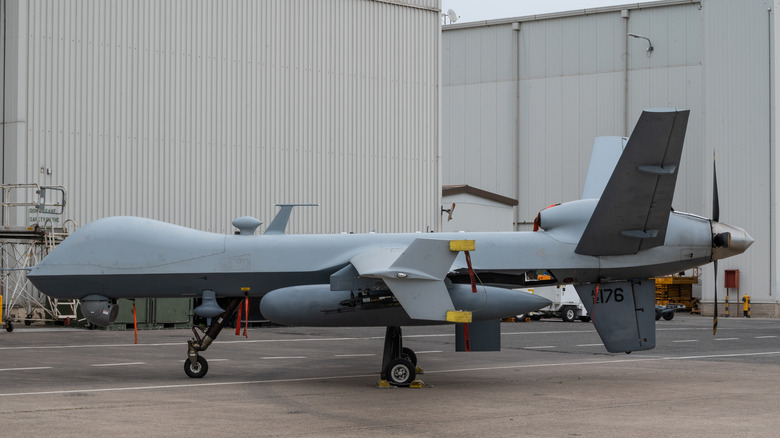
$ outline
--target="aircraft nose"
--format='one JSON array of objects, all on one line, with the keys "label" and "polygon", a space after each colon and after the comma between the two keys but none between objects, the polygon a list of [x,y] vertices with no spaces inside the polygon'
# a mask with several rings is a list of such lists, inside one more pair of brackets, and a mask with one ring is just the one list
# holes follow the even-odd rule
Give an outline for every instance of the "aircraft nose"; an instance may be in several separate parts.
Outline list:
[{"label": "aircraft nose", "polygon": [[712,260],[718,260],[740,254],[747,250],[753,244],[754,240],[744,229],[726,224],[716,222],[712,222],[713,247],[712,254]]}]

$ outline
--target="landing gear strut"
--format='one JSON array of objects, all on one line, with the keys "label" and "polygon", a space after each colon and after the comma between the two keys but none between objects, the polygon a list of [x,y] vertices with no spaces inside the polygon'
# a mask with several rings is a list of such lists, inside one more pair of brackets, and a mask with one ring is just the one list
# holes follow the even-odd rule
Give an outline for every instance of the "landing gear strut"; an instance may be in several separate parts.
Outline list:
[{"label": "landing gear strut", "polygon": [[215,320],[204,334],[202,339],[195,326],[193,330],[194,337],[188,341],[188,359],[184,364],[184,370],[187,375],[192,378],[201,378],[205,376],[208,370],[208,364],[205,358],[201,357],[199,353],[206,350],[216,338],[224,326],[227,321],[235,312],[244,299],[244,297],[237,297],[232,298],[226,310]]},{"label": "landing gear strut", "polygon": [[401,327],[395,326],[388,326],[386,332],[382,365],[381,378],[394,386],[408,386],[415,380],[417,371],[417,358],[415,353],[411,349],[403,347]]}]

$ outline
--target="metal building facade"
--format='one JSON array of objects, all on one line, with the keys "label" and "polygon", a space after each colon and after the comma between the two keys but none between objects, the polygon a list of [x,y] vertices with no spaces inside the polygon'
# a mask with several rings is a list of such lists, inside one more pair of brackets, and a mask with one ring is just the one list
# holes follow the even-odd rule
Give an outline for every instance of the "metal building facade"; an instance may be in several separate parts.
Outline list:
[{"label": "metal building facade", "polygon": [[438,225],[441,180],[439,174],[439,88],[440,0],[223,1],[5,0],[2,7],[3,28],[3,182],[66,186],[70,194],[66,214],[81,224],[110,215],[137,215],[222,233],[232,233],[231,219],[252,214],[268,223],[276,212],[275,203],[319,203],[320,207],[297,210],[292,216],[288,232],[391,232],[433,229]]},{"label": "metal building facade", "polygon": [[[442,48],[443,184],[466,184],[517,199],[515,229],[528,229],[537,212],[551,204],[580,198],[594,137],[605,135],[628,135],[643,108],[660,107],[689,108],[691,112],[673,208],[710,217],[712,206],[712,156],[717,154],[721,221],[746,228],[756,240],[745,254],[720,262],[718,287],[723,300],[723,270],[740,269],[741,294],[748,293],[760,307],[759,314],[778,315],[777,282],[778,262],[775,223],[778,217],[775,143],[774,84],[775,16],[773,2],[758,0],[734,2],[726,0],[667,0],[573,12],[452,25],[443,27]],[[714,289],[712,267],[706,266],[702,275],[703,301],[711,303]],[[649,42],[627,36],[628,32],[650,38],[654,51],[648,52]]]}]

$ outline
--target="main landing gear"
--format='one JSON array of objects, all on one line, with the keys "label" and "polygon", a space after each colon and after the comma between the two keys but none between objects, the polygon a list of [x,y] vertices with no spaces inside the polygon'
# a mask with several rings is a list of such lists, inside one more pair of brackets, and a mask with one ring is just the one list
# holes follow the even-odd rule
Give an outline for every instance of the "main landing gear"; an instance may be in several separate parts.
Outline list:
[{"label": "main landing gear", "polygon": [[184,370],[187,375],[192,378],[201,378],[205,376],[208,371],[208,362],[199,353],[206,350],[218,335],[224,326],[228,318],[232,316],[243,301],[245,297],[237,297],[232,298],[227,308],[211,325],[202,337],[198,332],[196,327],[193,327],[194,338],[188,341],[188,358],[184,363]]},{"label": "main landing gear", "polygon": [[[414,384],[417,373],[422,373],[421,369],[417,367],[417,356],[411,349],[403,347],[401,326],[388,326],[386,330],[381,376],[380,386],[396,386],[407,387]],[[228,318],[234,314],[244,297],[232,298],[226,309],[201,336],[197,328],[193,327],[194,338],[188,340],[188,358],[184,363],[184,371],[190,378],[202,378],[208,373],[208,361],[199,354],[206,350],[216,338],[224,326]]]},{"label": "main landing gear", "polygon": [[409,348],[403,347],[402,340],[402,332],[400,327],[396,326],[387,326],[382,366],[380,387],[384,381],[393,386],[410,386],[415,380],[417,372],[423,370],[417,369],[417,358],[415,353]]}]

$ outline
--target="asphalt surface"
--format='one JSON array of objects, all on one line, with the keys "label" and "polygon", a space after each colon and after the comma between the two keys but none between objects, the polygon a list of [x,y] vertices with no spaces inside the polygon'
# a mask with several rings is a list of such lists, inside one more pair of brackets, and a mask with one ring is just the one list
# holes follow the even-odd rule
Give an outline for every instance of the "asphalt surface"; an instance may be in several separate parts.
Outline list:
[{"label": "asphalt surface", "polygon": [[502,324],[502,352],[455,353],[453,327],[404,328],[405,345],[415,350],[425,373],[419,376],[429,387],[376,389],[385,329],[251,328],[246,339],[227,329],[203,355],[209,360],[210,372],[202,379],[190,379],[182,372],[189,330],[139,331],[139,345],[133,345],[133,332],[112,332],[72,329],[18,328],[12,333],[0,332],[0,437],[46,434],[59,436],[370,436],[556,436],[614,437],[637,436],[777,436],[780,429],[780,320],[721,318],[717,335],[713,337],[709,318],[679,314],[671,321],[657,322],[657,349],[629,354],[607,354],[591,323],[553,321]]}]

